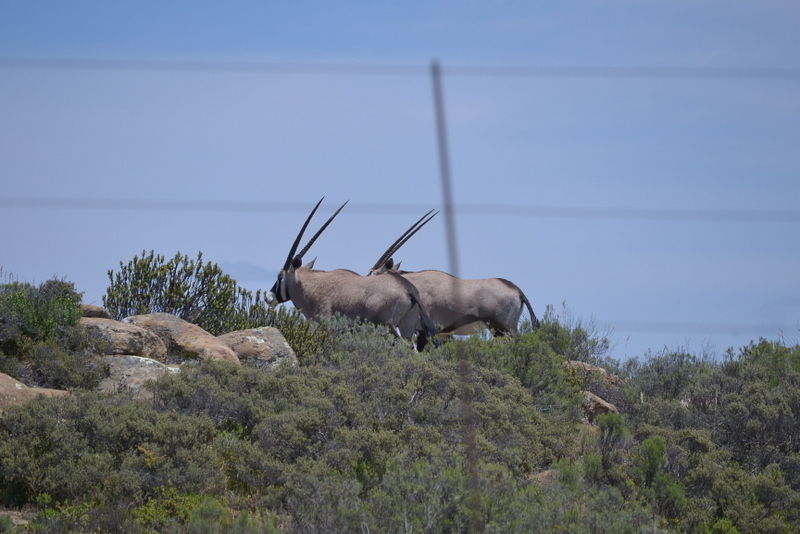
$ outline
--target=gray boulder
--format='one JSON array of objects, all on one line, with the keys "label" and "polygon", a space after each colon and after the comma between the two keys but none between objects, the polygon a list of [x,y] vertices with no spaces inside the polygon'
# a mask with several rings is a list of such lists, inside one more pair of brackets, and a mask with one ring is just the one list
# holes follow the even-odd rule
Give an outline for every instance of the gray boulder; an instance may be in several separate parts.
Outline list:
[{"label": "gray boulder", "polygon": [[294,352],[278,329],[271,327],[261,327],[257,328],[232,332],[216,337],[231,348],[238,356],[241,363],[251,365],[260,368],[268,368],[277,366],[283,363],[297,364],[297,359]]},{"label": "gray boulder", "polygon": [[133,355],[151,358],[164,362],[167,355],[167,348],[160,338],[155,334],[145,329],[129,323],[121,322],[110,319],[90,317],[83,317],[79,321],[87,330],[89,336],[94,339],[97,351],[102,354],[121,355]]},{"label": "gray boulder", "polygon": [[203,360],[219,360],[239,364],[239,359],[234,351],[227,345],[205,330],[178,317],[167,313],[155,313],[150,314],[131,316],[123,319],[122,322],[132,324],[150,331],[159,337],[167,348],[167,355],[165,363],[182,363],[186,360],[198,359]]},{"label": "gray boulder", "polygon": [[98,391],[106,392],[129,391],[133,393],[134,398],[151,398],[153,394],[142,388],[147,381],[155,379],[167,373],[177,373],[180,369],[176,366],[168,366],[149,358],[129,355],[109,355],[102,358],[103,363],[108,365],[109,376],[101,381]]}]

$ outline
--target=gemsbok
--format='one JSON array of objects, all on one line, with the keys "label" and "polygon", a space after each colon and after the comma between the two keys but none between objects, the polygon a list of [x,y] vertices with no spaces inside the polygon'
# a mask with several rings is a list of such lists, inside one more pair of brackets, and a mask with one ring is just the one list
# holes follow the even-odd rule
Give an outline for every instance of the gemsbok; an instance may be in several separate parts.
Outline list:
[{"label": "gemsbok", "polygon": [[534,329],[539,328],[540,324],[529,301],[520,288],[508,280],[497,278],[471,280],[461,279],[442,271],[434,270],[425,270],[416,272],[402,271],[393,265],[392,255],[416,232],[434,216],[424,221],[420,220],[393,243],[370,270],[368,275],[399,274],[417,288],[423,305],[443,334],[468,335],[479,332],[488,327],[498,336],[517,332],[519,322],[524,306],[529,311],[531,324]]},{"label": "gemsbok", "polygon": [[271,306],[291,300],[295,307],[309,319],[313,319],[338,313],[352,319],[361,319],[389,327],[396,336],[414,340],[415,350],[422,350],[428,341],[437,334],[435,325],[426,312],[414,285],[398,274],[389,272],[387,277],[372,277],[362,276],[352,271],[342,269],[323,271],[302,265],[302,258],[314,242],[347,203],[343,204],[325,223],[299,253],[295,253],[305,230],[322,201],[320,200],[306,220],[295,240],[275,284],[267,295],[267,302]]}]

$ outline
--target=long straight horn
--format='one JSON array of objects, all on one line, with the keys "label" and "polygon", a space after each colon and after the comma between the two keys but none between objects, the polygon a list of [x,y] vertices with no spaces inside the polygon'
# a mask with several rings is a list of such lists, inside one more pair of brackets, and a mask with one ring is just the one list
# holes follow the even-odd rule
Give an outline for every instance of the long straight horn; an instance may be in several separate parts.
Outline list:
[{"label": "long straight horn", "polygon": [[[384,253],[372,268],[373,270],[378,269],[411,237],[437,214],[438,214],[438,211],[432,215],[430,215],[434,210],[431,210],[427,213],[416,222],[390,246]],[[429,214],[430,216],[426,221],[422,222]]]},{"label": "long straight horn", "polygon": [[330,223],[339,213],[345,206],[349,201],[348,200],[338,209],[336,211],[324,224],[317,232],[309,241],[305,246],[295,257],[301,260],[304,255],[309,249],[316,240],[326,228]]},{"label": "long straight horn", "polygon": [[313,209],[303,225],[292,246],[284,266],[282,270],[287,270],[290,266],[296,250],[303,235],[310,221],[321,203],[324,199],[324,196]]},{"label": "long straight horn", "polygon": [[[439,213],[438,211],[432,215],[426,220],[419,225],[414,231],[405,236],[392,251],[391,255],[384,261],[388,261],[395,252],[400,248],[420,229]],[[398,263],[396,267],[400,265]]]}]

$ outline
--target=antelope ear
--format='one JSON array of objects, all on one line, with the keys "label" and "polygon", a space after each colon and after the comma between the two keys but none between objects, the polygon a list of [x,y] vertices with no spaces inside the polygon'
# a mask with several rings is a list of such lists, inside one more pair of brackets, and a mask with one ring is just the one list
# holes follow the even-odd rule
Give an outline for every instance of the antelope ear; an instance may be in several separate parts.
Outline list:
[{"label": "antelope ear", "polygon": [[393,266],[393,258],[390,257],[385,263],[384,265],[387,270],[391,270]]},{"label": "antelope ear", "polygon": [[293,260],[292,261],[292,267],[295,269],[300,268],[302,264],[302,258],[299,256],[295,256]]}]

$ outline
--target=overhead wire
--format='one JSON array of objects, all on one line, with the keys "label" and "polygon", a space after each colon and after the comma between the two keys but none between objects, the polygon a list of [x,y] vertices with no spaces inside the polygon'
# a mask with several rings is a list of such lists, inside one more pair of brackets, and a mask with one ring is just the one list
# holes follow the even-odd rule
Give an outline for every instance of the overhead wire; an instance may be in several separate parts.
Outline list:
[{"label": "overhead wire", "polygon": [[[113,70],[134,71],[191,72],[237,73],[312,74],[358,76],[409,76],[426,77],[430,75],[429,66],[420,64],[381,63],[289,62],[179,59],[136,59],[0,57],[0,68],[9,69],[80,70],[109,71]],[[739,80],[800,80],[800,68],[770,67],[704,67],[578,66],[518,65],[448,65],[439,67],[443,76],[498,78],[503,77],[555,78],[644,79],[716,79]]]},{"label": "overhead wire", "polygon": [[[475,203],[454,203],[452,210],[463,216],[521,217],[534,218],[659,221],[668,222],[729,222],[752,223],[800,223],[800,210],[729,208],[694,208],[563,206]],[[0,196],[0,209],[60,209],[93,210],[164,211],[179,212],[286,213],[304,213],[308,208],[302,202],[272,201],[264,202],[191,199],[83,197],[11,196]],[[362,215],[385,214],[416,214],[428,205],[408,203],[361,203],[355,202],[348,206],[348,213]]]}]

